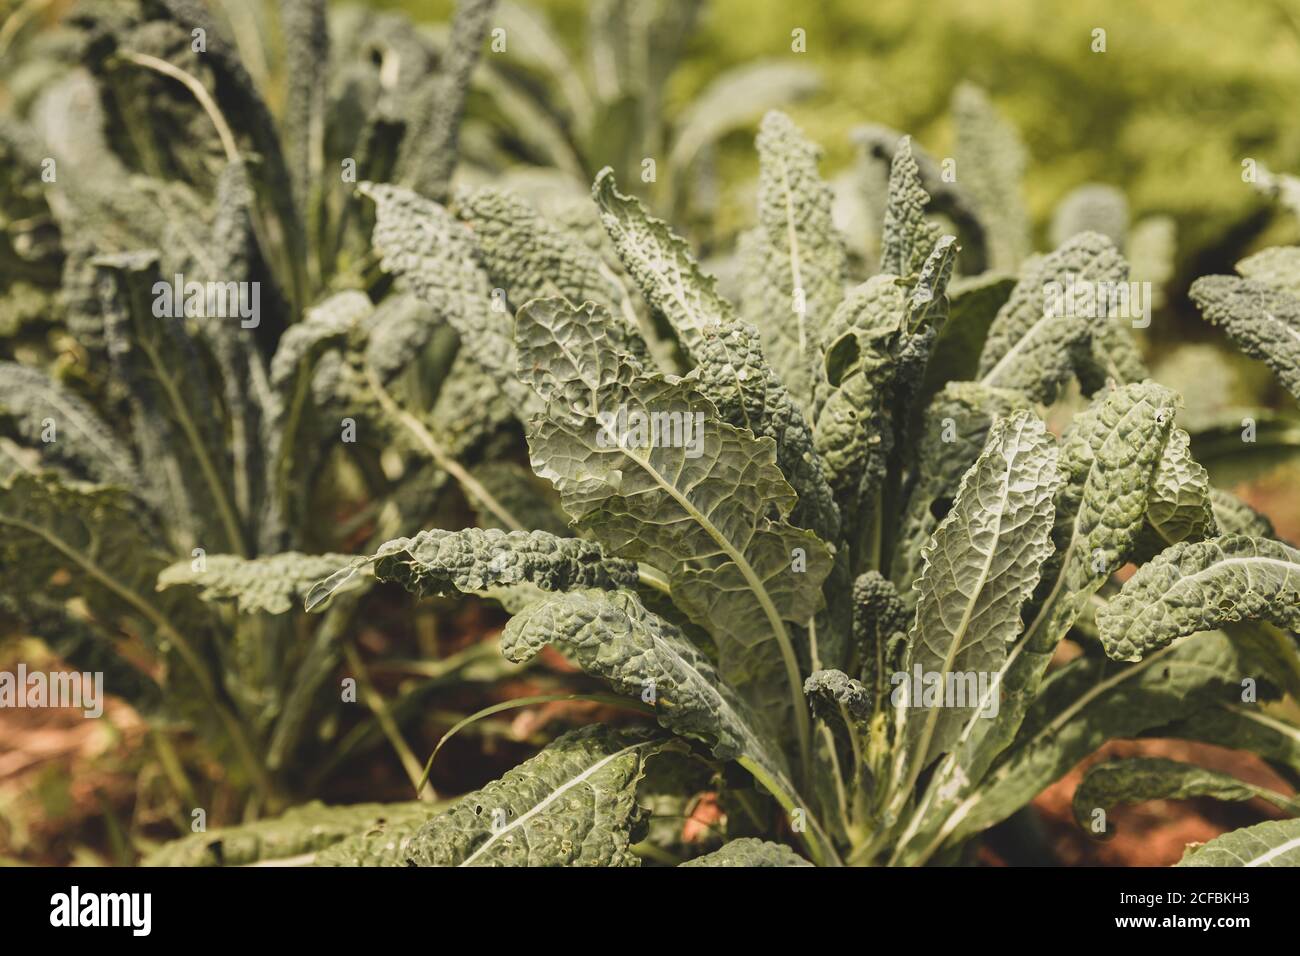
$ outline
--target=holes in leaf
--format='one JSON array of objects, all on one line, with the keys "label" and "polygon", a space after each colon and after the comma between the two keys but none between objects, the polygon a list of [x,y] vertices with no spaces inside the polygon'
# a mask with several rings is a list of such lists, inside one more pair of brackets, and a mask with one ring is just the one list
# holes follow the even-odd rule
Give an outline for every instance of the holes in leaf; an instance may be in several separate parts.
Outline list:
[{"label": "holes in leaf", "polygon": [[843,376],[857,363],[860,352],[858,341],[856,335],[851,332],[844,334],[829,347],[825,360],[827,380],[831,386],[838,387],[841,383]]},{"label": "holes in leaf", "polygon": [[937,520],[943,520],[951,510],[953,505],[954,499],[947,497],[941,497],[932,501],[929,509],[932,516]]}]

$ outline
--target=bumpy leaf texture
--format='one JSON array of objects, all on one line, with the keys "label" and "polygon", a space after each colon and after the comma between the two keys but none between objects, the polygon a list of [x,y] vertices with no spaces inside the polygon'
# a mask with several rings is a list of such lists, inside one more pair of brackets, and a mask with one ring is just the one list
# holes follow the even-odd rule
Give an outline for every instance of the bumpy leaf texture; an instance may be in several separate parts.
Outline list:
[{"label": "bumpy leaf texture", "polygon": [[1290,629],[1300,628],[1300,551],[1276,541],[1236,535],[1227,535],[1200,542],[1176,544],[1140,568],[1124,585],[1120,593],[1096,613],[1103,647],[1113,659],[1135,661],[1179,637],[1240,620],[1265,620]]},{"label": "bumpy leaf texture", "polygon": [[969,784],[938,796],[914,849],[927,842],[960,841],[1010,816],[1108,739],[1135,737],[1174,718],[1189,716],[1217,702],[1239,698],[1241,677],[1251,672],[1231,640],[1221,632],[1209,632],[1165,648],[1137,664],[1123,668],[1105,659],[1081,658],[1046,679],[1013,747],[985,779],[977,765]]},{"label": "bumpy leaf texture", "polygon": [[454,206],[456,213],[472,230],[492,282],[505,290],[508,300],[517,307],[534,298],[559,294],[577,305],[590,299],[612,309],[619,303],[619,291],[604,274],[600,260],[579,238],[542,216],[527,202],[514,194],[488,186],[475,189],[462,188],[455,193]]},{"label": "bumpy leaf texture", "polygon": [[183,585],[195,586],[204,601],[235,600],[240,613],[284,614],[301,602],[316,581],[352,564],[356,558],[345,554],[304,554],[297,552],[286,552],[265,557],[246,559],[230,555],[210,555],[205,557],[203,568],[196,570],[191,560],[177,562],[159,572],[157,590]]},{"label": "bumpy leaf texture", "polygon": [[[687,353],[698,361],[696,354],[706,333],[722,325],[730,325],[736,318],[733,305],[717,291],[715,278],[700,269],[688,243],[674,233],[666,222],[650,215],[636,198],[622,193],[616,188],[613,171],[607,167],[598,174],[591,192],[600,210],[601,221],[625,267],[650,305],[667,319]],[[569,296],[575,303],[583,300]]]},{"label": "bumpy leaf texture", "polygon": [[1276,537],[1275,529],[1269,519],[1229,492],[1211,486],[1209,490],[1210,503],[1216,525],[1222,534],[1241,534],[1256,537],[1272,538]]},{"label": "bumpy leaf texture", "polygon": [[664,747],[664,740],[593,725],[564,734],[534,756],[480,790],[470,793],[422,826],[406,847],[407,866],[639,866],[639,858],[630,849],[634,834],[644,823],[644,813],[636,802],[636,786],[644,772],[646,760]]},{"label": "bumpy leaf texture", "polygon": [[[995,317],[983,347],[977,373],[982,384],[1021,390],[1034,401],[1050,403],[1072,370],[1072,352],[1100,332],[1104,323],[1123,321],[1106,315],[1105,304],[1080,302],[1070,308],[1070,289],[1099,289],[1104,284],[1127,282],[1129,268],[1111,241],[1096,233],[1081,233],[1047,256],[1028,263],[1011,295]],[[1052,282],[1059,283],[1064,295],[1050,302],[1044,288]]]},{"label": "bumpy leaf texture", "polygon": [[782,380],[803,408],[809,408],[816,389],[822,343],[821,332],[842,296],[847,257],[831,218],[831,191],[818,175],[819,148],[806,139],[784,113],[772,112],[764,117],[756,142],[760,158],[759,229],[747,234],[741,252],[747,274],[746,293],[742,306],[743,316],[760,329],[768,353]]},{"label": "bumpy leaf texture", "polygon": [[741,838],[730,841],[717,851],[698,857],[680,865],[687,867],[799,867],[813,865],[785,845],[753,838]]},{"label": "bumpy leaf texture", "polygon": [[1300,299],[1255,279],[1226,276],[1207,276],[1195,280],[1189,293],[1208,321],[1223,328],[1232,341],[1247,355],[1265,361],[1290,393],[1300,399]]},{"label": "bumpy leaf texture", "polygon": [[675,626],[646,610],[634,593],[624,592],[577,591],[545,598],[513,617],[502,634],[502,654],[516,663],[534,658],[546,645],[554,645],[586,672],[607,680],[621,693],[641,698],[654,705],[659,723],[674,733],[704,741],[721,760],[747,756],[783,773],[783,760],[756,731],[753,716],[731,690],[719,678],[712,664]]},{"label": "bumpy leaf texture", "polygon": [[917,464],[913,483],[898,531],[899,544],[894,553],[891,578],[909,608],[914,602],[913,584],[919,575],[922,549],[943,517],[949,512],[960,480],[984,448],[990,429],[995,421],[1021,409],[1029,409],[1029,403],[1019,392],[986,387],[972,382],[952,382],[935,397],[925,415],[918,438]]},{"label": "bumpy leaf texture", "polygon": [[503,303],[498,306],[491,301],[491,288],[470,229],[450,215],[445,208],[401,187],[378,184],[362,184],[361,191],[376,203],[376,222],[373,239],[385,269],[405,277],[413,294],[434,307],[435,314],[454,328],[460,337],[463,349],[494,375],[500,387],[522,411],[533,407],[533,398],[515,377],[515,352],[510,317]]},{"label": "bumpy leaf texture", "polygon": [[395,581],[416,595],[447,593],[454,590],[468,593],[525,583],[550,591],[565,591],[576,588],[631,588],[637,584],[636,563],[608,556],[595,542],[556,536],[547,532],[468,528],[458,532],[435,529],[385,543],[376,553],[375,574],[380,581]]},{"label": "bumpy leaf texture", "polygon": [[287,810],[282,816],[249,824],[198,833],[168,843],[145,858],[144,866],[239,866],[263,861],[284,860],[314,853],[345,841],[348,837],[389,826],[404,825],[427,819],[436,809],[428,803],[362,804],[346,806],[325,806],[317,801]]},{"label": "bumpy leaf texture", "polygon": [[925,219],[929,196],[921,184],[918,166],[912,155],[910,137],[905,136],[899,142],[892,162],[887,202],[882,229],[880,272],[906,277],[920,270],[939,236],[940,228]]},{"label": "bumpy leaf texture", "polygon": [[1154,540],[1161,543],[1155,550],[1160,550],[1166,545],[1185,540],[1198,540],[1216,532],[1215,514],[1211,503],[1208,472],[1190,454],[1190,436],[1181,428],[1173,428],[1154,473],[1148,497],[1146,518]]},{"label": "bumpy leaf texture", "polygon": [[[785,521],[794,503],[794,493],[777,466],[774,442],[717,420],[715,409],[690,383],[647,373],[610,339],[608,314],[592,306],[575,309],[560,300],[537,300],[521,309],[518,318],[519,373],[548,405],[548,415],[534,420],[528,436],[534,470],[554,484],[576,527],[593,535],[617,556],[646,561],[670,573],[673,599],[716,638],[723,676],[758,710],[780,727],[802,684],[788,628],[805,623],[821,605],[820,586],[831,568],[830,550],[817,537]],[[659,436],[623,434],[598,417],[622,414],[645,421],[677,421],[693,430]]]},{"label": "bumpy leaf texture", "polygon": [[1059,642],[1079,614],[1084,603],[1132,553],[1144,524],[1151,476],[1172,427],[1175,395],[1152,382],[1118,388],[1077,416],[1061,447],[1057,465],[1064,478],[1055,500],[1056,516],[1051,538],[1056,552],[1045,562],[1028,625],[990,680],[1002,692],[999,713],[991,719],[972,717],[961,727],[956,748],[936,770],[925,797],[925,821],[917,838],[924,845],[927,829],[959,803],[976,801],[976,796],[967,796],[995,760],[1015,738],[1030,706],[1037,700],[1042,676]]},{"label": "bumpy leaf texture", "polygon": [[813,431],[806,418],[763,357],[757,330],[745,323],[734,322],[703,333],[693,353],[697,364],[690,377],[716,408],[723,421],[776,441],[778,466],[799,497],[789,517],[793,524],[813,531],[826,542],[838,541],[841,531],[841,516],[827,477],[826,466],[817,449]]},{"label": "bumpy leaf texture", "polygon": [[1221,701],[1217,704],[1160,728],[1157,736],[1200,741],[1220,746],[1253,752],[1300,773],[1300,729],[1255,705]]}]

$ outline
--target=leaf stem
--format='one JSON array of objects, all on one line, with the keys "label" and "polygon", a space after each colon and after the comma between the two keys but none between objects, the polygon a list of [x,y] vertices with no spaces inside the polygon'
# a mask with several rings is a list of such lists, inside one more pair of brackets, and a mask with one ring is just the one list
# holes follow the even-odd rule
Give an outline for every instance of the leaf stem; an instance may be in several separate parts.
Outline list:
[{"label": "leaf stem", "polygon": [[397,754],[409,778],[415,785],[418,799],[430,802],[437,800],[437,794],[427,784],[427,778],[421,775],[420,764],[401,734],[382,696],[373,685],[364,664],[352,641],[344,641],[343,650],[349,667],[355,675],[367,705],[374,715],[382,731]]},{"label": "leaf stem", "polygon": [[478,500],[503,524],[511,531],[526,530],[514,515],[493,496],[457,461],[444,451],[421,421],[415,416],[401,408],[382,384],[371,366],[366,365],[365,372],[368,383],[384,410],[413,434],[437,465],[453,477],[467,493]]},{"label": "leaf stem", "polygon": [[[220,109],[204,86],[192,75],[167,61],[150,55],[128,50],[118,50],[117,55],[132,63],[160,73],[179,82],[188,89],[213,123],[228,161],[232,163],[243,162],[232,131]],[[250,212],[251,225],[256,239],[265,260],[270,264],[273,260],[272,252],[281,251],[270,244],[266,225],[255,202]],[[292,289],[301,297],[303,280],[301,264],[283,255],[278,255],[280,269],[290,277]]]},{"label": "leaf stem", "polygon": [[667,577],[658,569],[641,562],[638,566],[638,582],[667,596],[671,596],[671,586]]},{"label": "leaf stem", "polygon": [[232,132],[224,117],[206,89],[195,77],[166,61],[150,55],[127,50],[119,50],[119,55],[125,59],[136,64],[156,71],[176,80],[186,86],[209,117],[216,129],[228,161],[233,162],[240,162],[240,155]]},{"label": "leaf stem", "polygon": [[752,758],[743,755],[736,758],[736,762],[750,773],[760,785],[769,792],[789,814],[801,809],[807,818],[808,829],[796,831],[816,864],[823,866],[839,866],[843,865],[831,842],[811,810],[791,787]]},{"label": "leaf stem", "polygon": [[190,444],[216,508],[229,544],[240,556],[248,556],[239,522],[232,503],[207,446],[184,400],[172,378],[173,370],[169,370],[156,350],[142,339],[137,343],[155,369],[159,383],[166,393],[181,428]]},{"label": "leaf stem", "polygon": [[441,737],[424,766],[416,789],[423,787],[427,781],[436,757],[446,742],[461,730],[483,718],[505,711],[543,703],[571,701],[589,701],[634,710],[647,715],[654,715],[654,708],[637,700],[610,694],[565,693],[537,695],[512,699],[485,707],[467,716],[456,723]]}]

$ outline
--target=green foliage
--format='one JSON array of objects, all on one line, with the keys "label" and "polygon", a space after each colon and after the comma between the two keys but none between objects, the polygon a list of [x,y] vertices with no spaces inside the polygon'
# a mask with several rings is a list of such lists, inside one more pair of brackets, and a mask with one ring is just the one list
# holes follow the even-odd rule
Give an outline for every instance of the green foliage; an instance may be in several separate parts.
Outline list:
[{"label": "green foliage", "polygon": [[666,746],[665,739],[622,733],[597,725],[569,732],[495,782],[458,800],[451,808],[427,821],[413,836],[406,850],[406,863],[429,866],[636,866],[639,861],[630,847],[647,820],[634,795],[647,762]]},{"label": "green foliage", "polygon": [[[1168,598],[1188,622],[1170,626],[1146,582],[1163,589],[1163,568],[1184,566],[1183,552],[1233,554],[1243,540],[1274,564],[1291,553],[1279,542],[1218,536],[1220,527],[1265,526],[1209,479],[1174,420],[1180,398],[1139,371],[1104,382],[1057,441],[1039,411],[1094,366],[1093,340],[1128,342],[1128,332],[1104,308],[1061,316],[1045,298],[1048,281],[1125,282],[1129,268],[1113,240],[1074,228],[1056,252],[1027,260],[1007,299],[987,293],[958,313],[948,303],[956,242],[933,229],[918,164],[902,141],[887,201],[885,259],[909,274],[883,273],[851,287],[811,145],[785,117],[767,117],[760,132],[759,225],[737,252],[763,274],[749,326],[668,226],[600,173],[593,194],[622,266],[667,328],[551,294],[518,307],[512,341],[517,380],[530,389],[528,440],[534,471],[553,484],[577,534],[601,545],[592,558],[615,572],[621,560],[639,563],[635,580],[557,584],[554,576],[581,541],[555,542],[560,563],[532,573],[527,538],[485,538],[462,557],[468,533],[428,532],[422,548],[400,540],[380,549],[377,571],[421,592],[429,585],[490,593],[499,576],[514,614],[501,640],[507,658],[524,662],[551,645],[587,674],[654,708],[658,723],[708,763],[736,763],[789,819],[802,850],[816,863],[923,863],[945,858],[1016,811],[1105,740],[1168,725],[1177,733],[1226,738],[1224,712],[1244,676],[1260,675],[1266,701],[1287,681],[1289,634],[1267,637],[1265,620],[1294,629],[1287,573],[1234,567],[1215,588],[1232,589],[1233,607],[1207,589]],[[553,780],[542,762],[429,823],[403,846],[410,863],[579,862],[545,823],[537,851],[497,837],[469,812],[509,803],[524,820],[532,801],[591,765],[583,760]],[[380,196],[378,235],[419,235],[424,212],[441,223],[441,209],[395,205]],[[600,862],[624,863],[634,823],[621,808],[593,847]],[[735,840],[697,863],[766,860],[777,849]],[[980,353],[965,381],[948,377],[956,363],[937,354],[937,342]],[[1145,656],[1124,651],[1135,614],[1156,622]],[[1105,799],[1146,799],[1179,784],[1125,786],[1118,774]],[[394,255],[396,269],[421,269],[424,298],[444,296],[439,274]],[[1048,670],[1062,640],[1078,642],[1085,653],[1069,666]],[[1108,581],[1126,562],[1150,559],[1117,595]],[[492,227],[472,236],[488,263],[500,238]],[[1100,643],[1078,624],[1095,600]],[[804,322],[774,322],[801,294]],[[606,795],[619,808],[629,783],[622,772]],[[512,300],[538,289],[527,265]],[[541,249],[548,226],[514,246]],[[517,807],[514,791],[530,779],[533,788]],[[944,698],[969,678],[969,697]],[[850,607],[837,600],[855,574]],[[660,417],[659,432],[629,426]],[[629,743],[599,751],[628,755]],[[647,854],[680,852],[661,843]]]},{"label": "green foliage", "polygon": [[1289,867],[1300,865],[1300,820],[1266,822],[1225,834],[1203,845],[1189,848],[1178,866],[1247,866]]},{"label": "green foliage", "polygon": [[[0,119],[0,217],[3,260],[0,396],[0,505],[5,573],[0,581],[6,636],[33,634],[110,674],[110,691],[144,703],[165,734],[190,729],[229,770],[226,784],[235,795],[255,792],[254,809],[270,810],[313,795],[306,768],[337,748],[347,728],[321,720],[338,700],[325,686],[337,671],[374,579],[362,575],[324,619],[306,618],[301,603],[315,580],[351,566],[353,549],[372,551],[407,525],[456,507],[461,495],[518,525],[471,471],[493,465],[517,433],[494,385],[459,351],[451,300],[430,306],[377,272],[370,237],[373,219],[354,183],[366,177],[402,180],[442,197],[457,157],[455,132],[491,3],[466,2],[456,17],[457,54],[439,60],[439,45],[391,14],[361,25],[308,0],[226,19],[189,0],[79,5],[50,30],[48,46],[19,44],[17,58],[46,65],[45,92]],[[45,302],[38,318],[12,323],[7,301],[19,292]],[[282,18],[277,29],[255,32],[263,14]],[[533,490],[534,515],[554,504]],[[425,424],[436,407],[447,425]]]},{"label": "green foliage", "polygon": [[[1054,249],[1035,255],[1020,181],[1028,153],[984,92],[962,85],[952,99],[960,186],[912,139],[880,127],[859,130],[860,166],[838,190],[823,176],[821,148],[784,113],[768,111],[758,126],[756,216],[711,277],[688,242],[619,185],[642,157],[665,153],[679,181],[760,103],[803,92],[808,76],[783,64],[742,74],[756,94],[741,106],[732,75],[666,125],[660,97],[695,4],[593,4],[591,73],[577,72],[533,15],[507,4],[500,12],[520,56],[479,70],[477,82],[526,157],[594,181],[590,204],[544,207],[482,176],[506,150],[462,116],[494,4],[466,0],[441,45],[388,16],[366,23],[307,0],[283,4],[282,99],[264,96],[269,78],[243,61],[262,39],[239,36],[189,0],[114,8],[91,4],[67,22],[80,60],[0,138],[19,173],[0,180],[0,207],[53,230],[0,244],[0,263],[21,260],[23,289],[8,279],[0,294],[58,298],[41,336],[18,321],[0,363],[0,552],[5,630],[73,631],[68,652],[111,651],[121,634],[164,664],[165,683],[123,678],[122,693],[158,702],[194,730],[266,811],[313,795],[304,767],[347,759],[351,740],[384,734],[414,781],[420,772],[395,712],[369,682],[352,636],[400,596],[481,595],[507,609],[501,656],[516,666],[558,652],[576,671],[553,682],[606,683],[641,716],[566,731],[501,778],[449,804],[305,808],[162,848],[152,862],[234,864],[286,858],[325,865],[690,865],[924,864],[954,860],[1108,739],[1151,732],[1243,745],[1283,764],[1294,760],[1294,726],[1272,702],[1299,685],[1297,552],[1210,478],[1194,434],[1175,425],[1181,396],[1150,378],[1133,335],[1097,295],[1061,312],[1052,285],[1127,283],[1126,249],[1143,252],[1134,279],[1168,276],[1167,229],[1130,227],[1126,205],[1106,189],[1078,193],[1059,212]],[[1282,250],[1192,287],[1206,315],[1296,391],[1294,258]],[[156,312],[158,286],[174,275],[263,286],[266,322],[245,329],[186,310]],[[1214,774],[1160,765],[1104,771],[1082,790],[1083,803],[1247,790]],[[1191,859],[1291,860],[1292,832],[1270,826],[1195,851]],[[345,655],[375,717],[344,736],[325,688]],[[653,822],[653,812],[681,814],[705,790],[726,810],[706,846]],[[43,136],[66,170],[48,192],[26,183]],[[698,221],[699,209],[668,185],[647,191],[675,220]],[[430,664],[438,687],[487,664],[473,656]],[[866,221],[847,242],[836,212],[847,191]],[[462,126],[469,169],[453,183]],[[57,341],[74,342],[76,363],[55,359]],[[191,27],[209,37],[203,56],[188,44]],[[89,102],[70,124],[67,102]]]},{"label": "green foliage", "polygon": [[[425,821],[436,811],[428,803],[364,804],[332,807],[313,802],[292,809],[276,819],[193,834],[163,846],[142,861],[145,866],[237,866],[268,862],[284,865],[302,856],[334,859],[356,845],[354,841],[376,832],[385,833],[390,829],[417,825]],[[325,858],[327,847],[331,855]]]},{"label": "green foliage", "polygon": [[808,862],[783,845],[751,838],[738,838],[727,843],[723,848],[696,858],[681,865],[693,867],[787,867],[809,866]]},{"label": "green foliage", "polygon": [[[1247,784],[1230,775],[1160,758],[1138,758],[1104,763],[1090,768],[1085,778],[1076,790],[1073,801],[1074,816],[1081,827],[1089,827],[1096,809],[1104,810],[1121,801],[1135,802],[1162,799],[1185,799],[1206,796],[1225,801],[1243,801],[1258,797],[1294,814],[1300,814],[1300,803],[1262,787]],[[1101,832],[1113,836],[1113,830],[1103,827]]]}]

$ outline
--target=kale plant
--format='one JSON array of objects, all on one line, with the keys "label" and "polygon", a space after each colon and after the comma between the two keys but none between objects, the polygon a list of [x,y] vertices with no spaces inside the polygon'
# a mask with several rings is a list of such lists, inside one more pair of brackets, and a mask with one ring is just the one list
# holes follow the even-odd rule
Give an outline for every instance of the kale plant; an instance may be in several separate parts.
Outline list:
[{"label": "kale plant", "polygon": [[355,187],[357,176],[389,179],[430,197],[445,197],[455,159],[460,115],[492,3],[462,3],[443,45],[424,38],[404,18],[339,15],[343,40],[331,46],[324,1],[294,0],[281,6],[283,44],[272,69],[285,88],[274,113],[223,24],[190,0],[79,4],[54,31],[33,37],[26,52],[42,83],[0,126],[4,338],[0,340],[0,600],[5,634],[42,636],[71,663],[108,671],[110,685],[154,718],[193,725],[229,771],[227,783],[273,807],[304,798],[353,750],[336,725],[319,727],[328,682],[346,655],[365,594],[356,590],[318,622],[300,612],[305,587],[410,525],[446,511],[448,489],[458,486],[486,522],[516,523],[501,501],[533,494],[528,474],[508,458],[518,438],[503,398],[436,308],[377,271],[370,248],[371,217]]},{"label": "kale plant", "polygon": [[[9,628],[44,636],[70,660],[100,660],[116,689],[199,728],[230,772],[270,809],[314,795],[309,762],[336,766],[349,750],[323,688],[343,656],[364,676],[351,639],[379,581],[423,595],[480,594],[506,609],[500,663],[527,664],[552,648],[581,670],[569,691],[495,704],[459,723],[544,699],[612,700],[629,718],[572,729],[484,788],[448,802],[293,808],[279,817],[174,841],[149,863],[236,864],[268,859],[341,865],[916,865],[970,861],[985,831],[1009,819],[1107,739],[1152,734],[1242,747],[1300,774],[1300,730],[1265,703],[1300,692],[1300,551],[1276,539],[1267,520],[1210,481],[1177,417],[1180,396],[1151,379],[1129,330],[1134,306],[1113,195],[1092,192],[1061,211],[1052,252],[1033,256],[1018,182],[1025,151],[977,89],[956,94],[960,187],[905,137],[875,128],[859,131],[866,167],[888,175],[863,184],[871,248],[843,241],[814,145],[779,111],[760,123],[757,225],[741,236],[725,287],[704,271],[688,243],[619,186],[646,138],[595,177],[590,230],[544,216],[511,190],[452,177],[468,76],[492,26],[491,3],[466,0],[441,46],[387,17],[351,24],[336,57],[320,0],[283,3],[284,50],[262,69],[257,21],[226,31],[191,0],[78,6],[19,113],[1,124],[5,332],[1,370],[0,597]],[[1207,317],[1300,394],[1300,271],[1295,250],[1271,250],[1191,290]],[[1096,766],[1075,795],[1079,820],[1099,837],[1116,802],[1202,795],[1247,800],[1261,789],[1194,766],[1145,759]],[[562,77],[592,149],[657,81],[633,76],[652,38],[629,3],[608,3],[612,85],[598,110]],[[1187,864],[1298,862],[1300,823],[1290,818],[1232,833],[1187,854]],[[265,290],[249,328],[160,305],[172,277]],[[668,149],[679,175],[728,120],[725,88]],[[424,778],[379,694],[367,688],[381,726],[422,792]],[[680,822],[707,799],[721,810],[707,835],[689,840]],[[455,487],[483,527],[461,527],[440,492]],[[126,640],[162,665],[146,674],[117,653]],[[531,473],[510,457],[522,424]],[[340,499],[355,507],[346,521],[320,508]],[[262,95],[271,73],[283,77],[280,100]],[[1295,800],[1262,791],[1285,814]]]},{"label": "kale plant", "polygon": [[[1251,749],[1295,773],[1297,729],[1259,706],[1300,684],[1294,629],[1300,626],[1300,551],[1274,538],[1268,521],[1210,481],[1176,422],[1180,396],[1149,379],[1113,291],[1128,281],[1128,265],[1112,240],[1094,230],[1072,233],[1050,254],[1025,258],[1013,285],[953,277],[958,244],[927,217],[929,200],[909,140],[899,141],[892,162],[877,274],[853,285],[815,149],[784,114],[769,113],[760,131],[759,225],[741,240],[745,293],[735,305],[700,268],[687,244],[602,171],[592,191],[613,250],[648,308],[631,309],[598,280],[603,271],[542,222],[482,228],[474,196],[446,208],[393,185],[364,187],[377,204],[375,244],[384,264],[429,299],[453,292],[440,265],[454,243],[479,279],[506,291],[516,313],[478,308],[478,340],[491,344],[491,368],[527,419],[531,466],[557,489],[571,533],[430,530],[386,543],[372,557],[318,584],[312,605],[360,573],[421,593],[490,593],[513,613],[500,642],[505,657],[524,662],[550,646],[650,715],[661,729],[592,726],[566,733],[525,763],[429,819],[394,823],[335,843],[322,863],[616,865],[693,857],[694,865],[901,864],[965,861],[985,830],[1007,819],[1107,739],[1145,735],[1184,737]],[[1192,291],[1209,316],[1296,391],[1295,263],[1280,251],[1265,278],[1204,278]],[[1075,800],[1080,818],[1098,835],[1114,802],[1200,795],[1244,800],[1259,790],[1190,765],[1138,759],[1094,768]],[[1256,862],[1295,863],[1300,830],[1289,820],[1243,830],[1188,853],[1189,864],[1217,863],[1245,849]],[[705,789],[720,791],[727,819],[718,849],[656,826],[652,807],[679,812]],[[1046,427],[1044,412],[1078,408],[1059,439]],[[1114,575],[1129,563],[1139,567],[1120,587]],[[554,287],[537,296],[543,263]],[[1068,639],[1074,653],[1048,669]]]}]

